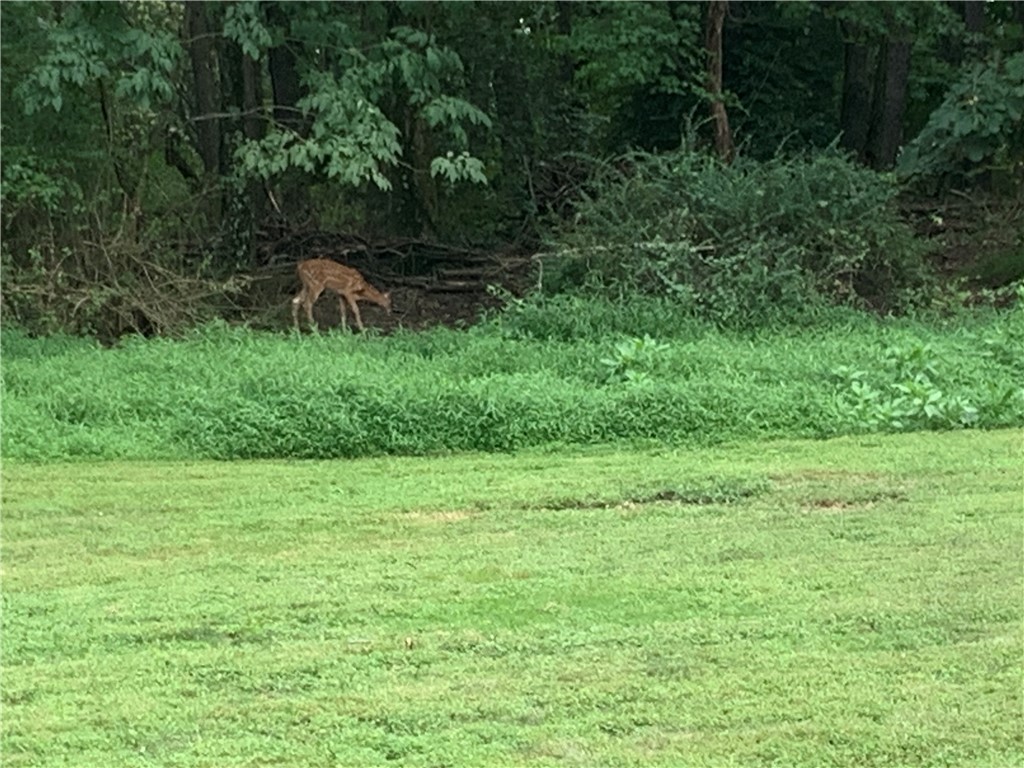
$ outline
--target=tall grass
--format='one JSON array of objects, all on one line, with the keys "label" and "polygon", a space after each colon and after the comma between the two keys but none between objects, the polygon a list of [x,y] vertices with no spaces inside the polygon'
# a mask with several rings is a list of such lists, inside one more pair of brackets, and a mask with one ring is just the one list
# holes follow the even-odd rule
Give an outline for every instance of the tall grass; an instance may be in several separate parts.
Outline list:
[{"label": "tall grass", "polygon": [[[111,349],[72,339],[28,339],[12,329],[3,332],[3,457],[36,460],[76,458],[300,458],[511,450],[529,446],[644,441],[699,445],[738,439],[789,436],[816,437],[871,431],[1024,425],[1024,363],[1015,351],[1024,338],[1024,312],[989,313],[947,322],[881,321],[854,314],[833,315],[830,324],[733,335],[683,320],[673,326],[662,305],[619,310],[604,302],[583,302],[572,312],[523,305],[470,331],[437,330],[382,337],[335,334],[294,336],[212,325],[181,340],[128,340]],[[624,332],[646,310],[651,322]],[[603,315],[608,332],[600,336],[594,327]]]}]

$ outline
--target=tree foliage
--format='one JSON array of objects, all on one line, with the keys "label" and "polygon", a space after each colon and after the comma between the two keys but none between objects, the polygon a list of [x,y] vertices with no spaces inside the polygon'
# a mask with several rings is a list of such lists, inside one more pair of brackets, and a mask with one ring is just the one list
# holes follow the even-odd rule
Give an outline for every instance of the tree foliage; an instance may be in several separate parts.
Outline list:
[{"label": "tree foliage", "polygon": [[905,149],[898,169],[906,178],[939,182],[963,182],[969,178],[996,170],[1005,176],[1017,176],[1019,182],[1024,175],[1024,52],[1004,58],[998,57],[970,65],[950,88],[942,103],[933,113],[922,131]]},{"label": "tree foliage", "polygon": [[[260,226],[293,227],[302,222],[368,236],[430,238],[462,243],[538,245],[549,225],[572,216],[599,160],[634,150],[706,152],[723,126],[730,125],[740,157],[770,160],[780,150],[822,150],[838,137],[866,163],[886,168],[904,148],[899,170],[926,189],[983,184],[1016,191],[1020,182],[1020,47],[1024,17],[1020,4],[721,3],[721,78],[708,79],[707,3],[285,3],[278,0],[180,3],[123,1],[106,3],[4,3],[1,15],[3,164],[0,171],[5,279],[5,311],[23,285],[29,295],[78,264],[77,285],[132,290],[146,264],[216,281],[259,265],[256,243]],[[161,311],[127,325],[173,327],[172,313]],[[77,300],[53,313],[74,328]]]}]

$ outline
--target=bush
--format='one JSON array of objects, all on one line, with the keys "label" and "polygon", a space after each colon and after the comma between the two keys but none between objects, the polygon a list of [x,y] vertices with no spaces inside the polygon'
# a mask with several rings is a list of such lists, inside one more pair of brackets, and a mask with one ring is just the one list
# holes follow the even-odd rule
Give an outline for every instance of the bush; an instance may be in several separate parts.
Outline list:
[{"label": "bush", "polygon": [[544,281],[549,292],[579,291],[610,297],[656,296],[669,299],[684,312],[726,326],[748,327],[816,315],[829,304],[847,304],[885,310],[902,310],[928,281],[923,247],[899,218],[893,203],[898,190],[890,178],[858,166],[836,150],[808,156],[760,163],[741,158],[730,166],[691,151],[662,156],[635,154],[603,167],[572,222],[558,231],[555,249],[545,259]]},{"label": "bush", "polygon": [[213,277],[205,263],[188,264],[189,259],[154,241],[114,242],[96,244],[82,243],[75,247],[58,248],[51,243],[18,252],[6,243],[0,249],[0,263],[5,281],[1,298],[4,317],[37,335],[65,333],[91,335],[110,343],[127,334],[163,335],[180,334],[235,306],[234,299],[249,280],[244,275],[222,279]]},{"label": "bush", "polygon": [[1024,53],[1017,53],[1001,61],[997,58],[978,63],[964,70],[959,80],[952,84],[943,102],[932,114],[921,133],[905,147],[899,159],[897,170],[902,177],[931,192],[940,186],[970,181],[980,174],[995,170],[1001,170],[1011,182],[1009,186],[1019,192],[1024,168],[1024,132],[1020,129],[1024,114]]}]

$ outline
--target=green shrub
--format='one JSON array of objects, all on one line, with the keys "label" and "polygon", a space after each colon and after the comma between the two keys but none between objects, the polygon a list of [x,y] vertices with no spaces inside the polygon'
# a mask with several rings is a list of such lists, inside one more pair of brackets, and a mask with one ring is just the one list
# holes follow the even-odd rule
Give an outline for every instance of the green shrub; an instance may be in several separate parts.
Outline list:
[{"label": "green shrub", "polygon": [[894,199],[898,191],[891,178],[862,168],[837,151],[831,150],[804,157],[779,158],[763,163],[741,158],[729,166],[691,151],[659,156],[636,153],[602,168],[589,195],[579,202],[576,217],[557,233],[555,250],[546,256],[543,277],[548,292],[579,291],[609,297],[633,299],[637,294],[664,297],[685,313],[728,326],[750,327],[819,314],[826,305],[840,303],[890,310],[906,308],[912,294],[929,283],[921,245],[895,212]]},{"label": "green shrub", "polygon": [[938,368],[939,360],[928,344],[917,344],[907,347],[891,347],[882,356],[881,384],[872,383],[868,372],[841,367],[833,371],[840,382],[839,406],[842,413],[848,417],[854,427],[868,431],[880,429],[896,431],[935,428],[941,429],[972,426],[978,422],[978,409],[966,396],[951,394],[943,388]]},{"label": "green shrub", "polygon": [[670,347],[666,344],[655,340],[646,334],[642,337],[627,338],[616,343],[611,354],[600,361],[606,369],[608,382],[621,381],[635,383],[648,381],[653,370],[657,365],[659,356],[664,355]]},{"label": "green shrub", "polygon": [[959,328],[954,332],[955,352],[915,336],[900,338],[857,365],[837,366],[832,372],[837,384],[837,407],[846,431],[902,431],[1016,424],[1024,423],[1024,358],[1019,354],[1024,345],[1024,306],[1016,306],[1007,311],[992,313],[981,329]]}]

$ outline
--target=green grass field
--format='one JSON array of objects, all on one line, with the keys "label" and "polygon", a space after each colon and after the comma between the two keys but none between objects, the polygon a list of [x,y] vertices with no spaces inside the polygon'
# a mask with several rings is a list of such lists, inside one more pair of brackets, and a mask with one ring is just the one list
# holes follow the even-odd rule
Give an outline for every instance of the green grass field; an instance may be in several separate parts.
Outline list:
[{"label": "green grass field", "polygon": [[709,449],[586,449],[430,458],[377,458],[329,461],[6,464],[3,468],[3,765],[8,766],[565,766],[1007,766],[1024,764],[1022,596],[1024,592],[1024,431],[946,432],[722,445]]}]

